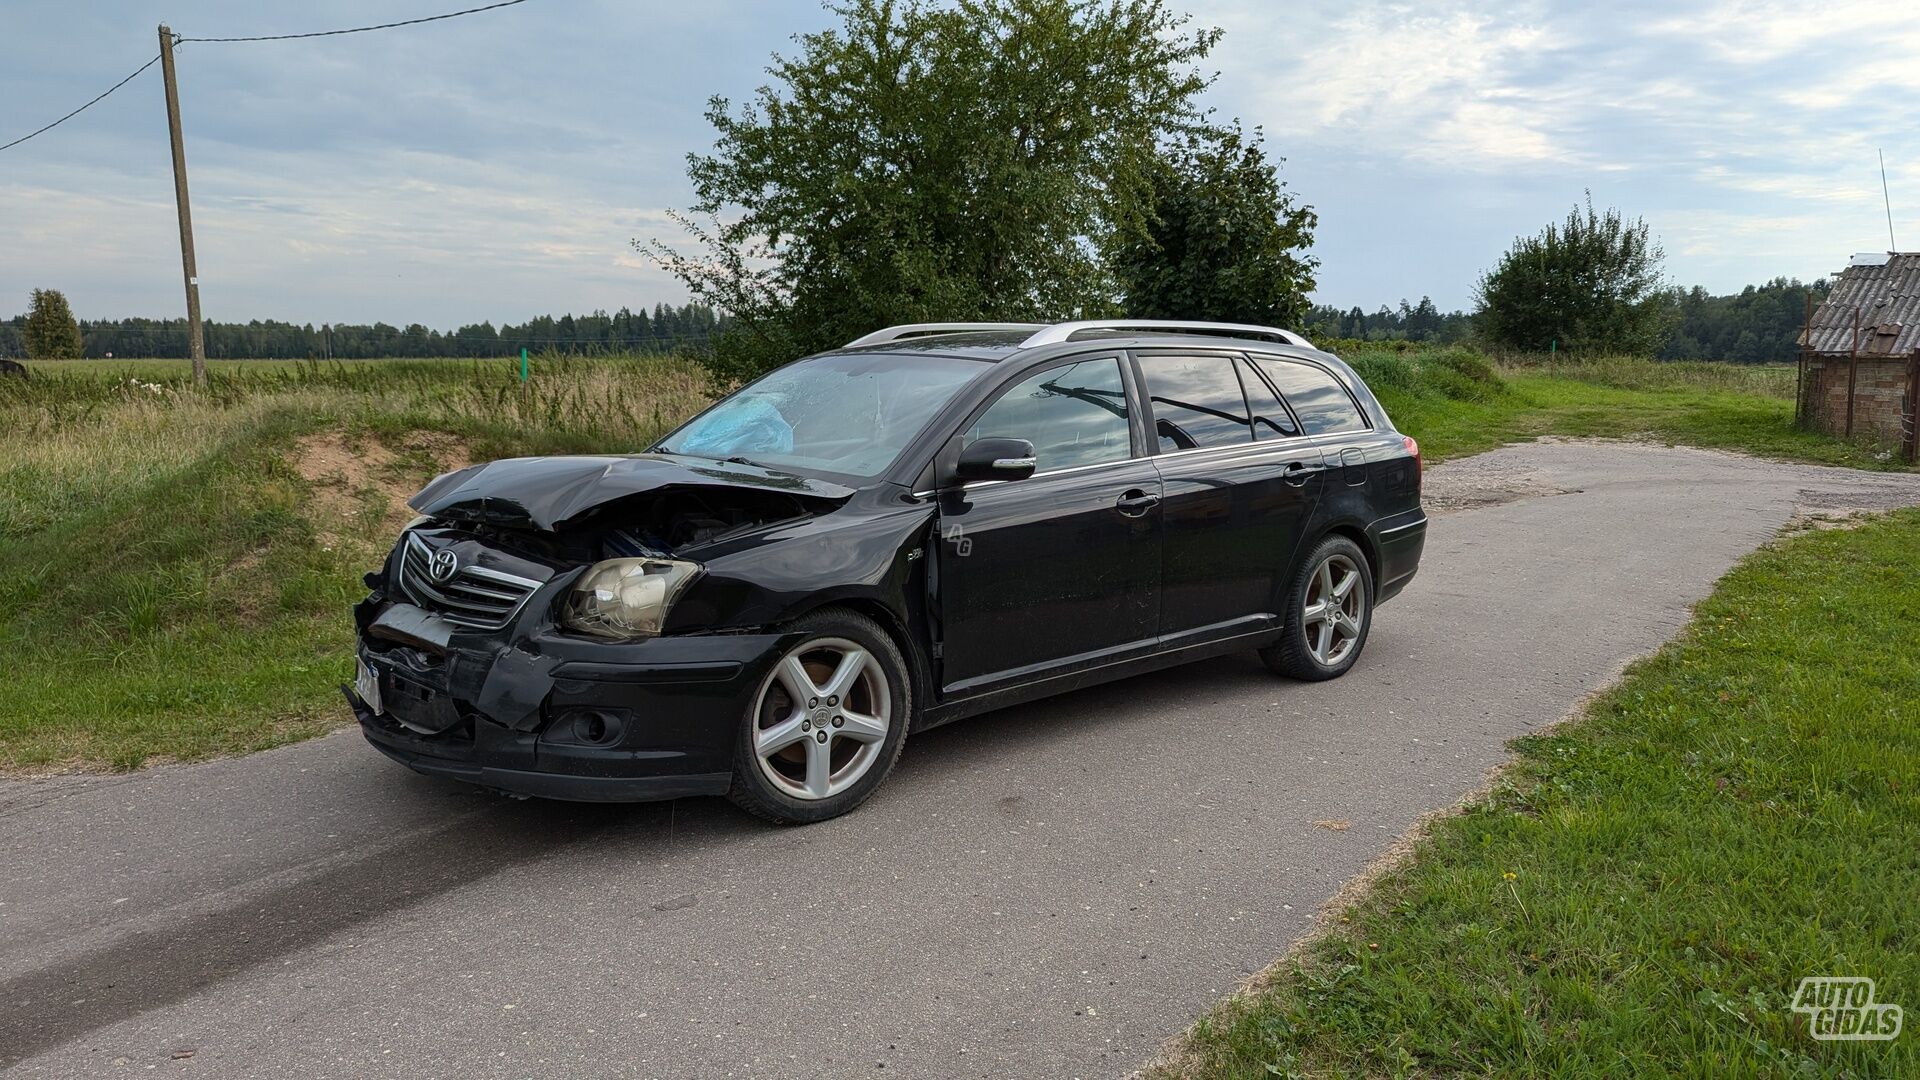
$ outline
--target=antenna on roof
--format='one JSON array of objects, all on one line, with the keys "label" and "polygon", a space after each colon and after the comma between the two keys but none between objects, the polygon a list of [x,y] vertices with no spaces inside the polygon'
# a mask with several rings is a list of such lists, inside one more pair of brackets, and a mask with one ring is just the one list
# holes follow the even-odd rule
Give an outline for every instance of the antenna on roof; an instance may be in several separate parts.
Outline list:
[{"label": "antenna on roof", "polygon": [[1891,212],[1890,196],[1887,181],[1883,150],[1877,150],[1883,182],[1883,198],[1886,208],[1889,232],[1889,251],[1898,251],[1894,236],[1893,220]]}]

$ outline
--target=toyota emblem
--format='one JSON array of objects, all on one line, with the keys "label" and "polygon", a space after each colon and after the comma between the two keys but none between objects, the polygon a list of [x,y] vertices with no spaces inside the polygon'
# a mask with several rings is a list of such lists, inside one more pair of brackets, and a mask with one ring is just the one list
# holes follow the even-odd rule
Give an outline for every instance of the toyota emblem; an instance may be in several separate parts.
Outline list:
[{"label": "toyota emblem", "polygon": [[460,567],[458,555],[451,549],[439,549],[432,554],[428,566],[429,577],[435,582],[443,584],[453,579]]}]

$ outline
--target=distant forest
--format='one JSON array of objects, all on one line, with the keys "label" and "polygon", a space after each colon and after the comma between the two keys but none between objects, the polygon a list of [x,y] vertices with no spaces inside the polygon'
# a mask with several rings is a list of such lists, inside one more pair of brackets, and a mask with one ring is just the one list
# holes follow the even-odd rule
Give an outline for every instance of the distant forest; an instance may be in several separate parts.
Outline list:
[{"label": "distant forest", "polygon": [[[283,358],[468,357],[516,355],[522,347],[534,352],[668,351],[705,345],[728,321],[707,305],[690,303],[679,307],[660,303],[650,310],[539,317],[520,325],[481,323],[442,333],[417,323],[402,328],[386,324],[293,324],[269,320],[235,323],[209,321],[204,325],[209,358]],[[1673,310],[1673,329],[1658,355],[1661,359],[1712,359],[1745,363],[1792,362],[1810,291],[1816,304],[1826,297],[1828,282],[1779,278],[1734,294],[1714,296],[1699,287],[1671,290],[1665,295]],[[1311,337],[1453,343],[1472,340],[1473,316],[1463,311],[1442,312],[1425,296],[1417,304],[1402,300],[1397,308],[1381,307],[1373,313],[1318,304],[1309,310],[1304,328]],[[80,321],[86,357],[182,357],[187,355],[185,319],[129,319]],[[24,356],[24,314],[0,322],[0,356]]]},{"label": "distant forest", "polygon": [[[1795,341],[1804,324],[1808,294],[1816,305],[1826,298],[1829,284],[1822,278],[1809,285],[1792,278],[1776,278],[1761,286],[1748,286],[1738,293],[1715,296],[1700,287],[1671,290],[1664,295],[1673,315],[1672,330],[1657,356],[1661,359],[1710,359],[1744,363],[1791,362],[1796,358]],[[1409,340],[1447,344],[1471,340],[1474,316],[1464,311],[1442,312],[1425,296],[1416,305],[1402,299],[1397,309],[1383,306],[1373,313],[1318,304],[1309,310],[1306,329],[1310,337],[1370,340]]]},{"label": "distant forest", "polygon": [[[680,307],[659,303],[650,311],[596,311],[587,315],[542,316],[519,325],[483,322],[444,333],[417,323],[402,328],[386,324],[297,324],[268,320],[239,323],[208,321],[204,323],[206,353],[210,358],[317,359],[355,359],[385,357],[473,357],[517,355],[522,347],[534,352],[668,351],[705,344],[727,321],[707,305],[692,303]],[[116,320],[79,320],[86,357],[183,357],[188,355],[186,319],[127,318]],[[24,314],[0,323],[0,356],[24,356]]]}]

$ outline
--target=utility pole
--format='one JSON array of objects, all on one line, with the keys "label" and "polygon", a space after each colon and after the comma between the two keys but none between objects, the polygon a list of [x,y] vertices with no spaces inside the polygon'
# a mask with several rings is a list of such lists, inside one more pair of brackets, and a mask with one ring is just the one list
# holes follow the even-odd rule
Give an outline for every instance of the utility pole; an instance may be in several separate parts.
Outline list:
[{"label": "utility pole", "polygon": [[173,49],[175,36],[166,25],[160,25],[158,31],[170,135],[187,305],[187,318],[189,334],[189,353],[192,360],[194,384],[199,387],[207,386],[204,340],[191,219],[190,205]]}]

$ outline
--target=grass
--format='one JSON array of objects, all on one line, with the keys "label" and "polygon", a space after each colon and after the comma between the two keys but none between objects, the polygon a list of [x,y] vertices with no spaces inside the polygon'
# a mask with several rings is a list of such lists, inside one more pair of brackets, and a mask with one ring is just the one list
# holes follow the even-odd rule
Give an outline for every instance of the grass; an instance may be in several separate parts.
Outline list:
[{"label": "grass", "polygon": [[216,364],[208,392],[189,390],[184,362],[148,362],[137,377],[84,366],[37,365],[30,381],[0,380],[0,655],[0,771],[132,767],[157,759],[191,759],[263,748],[328,730],[348,719],[335,687],[349,671],[352,602],[407,515],[399,503],[437,472],[466,461],[521,454],[626,451],[646,444],[711,396],[708,377],[688,361],[651,356],[599,361],[543,359],[523,391],[515,364],[430,361],[369,364]]},{"label": "grass", "polygon": [[[687,360],[649,356],[600,359],[535,358],[532,383],[520,387],[517,361],[396,360],[329,363],[210,361],[211,387],[192,390],[185,360],[36,362],[31,380],[0,379],[0,693],[0,771],[134,767],[156,759],[192,759],[262,748],[326,730],[348,720],[333,686],[348,674],[350,606],[361,593],[360,574],[376,564],[407,515],[398,505],[433,474],[466,461],[525,454],[625,451],[644,445],[710,398],[712,380]],[[1350,357],[1432,462],[1543,434],[1637,435],[1864,467],[1892,467],[1873,448],[1791,430],[1791,370],[1620,360],[1493,367],[1469,349],[1356,350]]]},{"label": "grass", "polygon": [[1909,1031],[1892,1043],[1816,1043],[1788,1000],[1802,976],[1859,974],[1877,980],[1877,1000],[1920,1005],[1920,923],[1914,912],[1920,868],[1920,599],[1912,564],[1920,543],[1920,512],[1902,511],[1855,529],[1807,532],[1760,550],[1727,575],[1680,639],[1634,667],[1575,722],[1514,744],[1518,756],[1485,798],[1434,825],[1409,862],[1387,875],[1263,989],[1227,1002],[1192,1030],[1167,1076],[1920,1076],[1920,1043]]},{"label": "grass", "polygon": [[1428,461],[1435,462],[1545,435],[1655,439],[1672,444],[1736,450],[1773,457],[1876,470],[1903,468],[1893,447],[1866,439],[1850,442],[1793,428],[1794,371],[1791,367],[1662,362],[1618,357],[1591,360],[1492,365],[1468,349],[1448,348],[1421,352],[1359,351],[1346,357],[1378,393],[1398,427],[1419,439]]}]

